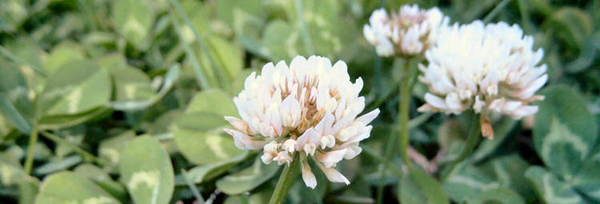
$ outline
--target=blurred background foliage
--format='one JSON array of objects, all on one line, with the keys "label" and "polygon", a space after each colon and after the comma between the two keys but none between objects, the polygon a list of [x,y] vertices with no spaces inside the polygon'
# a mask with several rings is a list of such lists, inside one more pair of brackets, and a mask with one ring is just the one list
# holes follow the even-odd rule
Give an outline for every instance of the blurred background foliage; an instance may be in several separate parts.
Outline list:
[{"label": "blurred background foliage", "polygon": [[[241,89],[245,77],[269,61],[289,60],[296,55],[321,55],[347,62],[353,77],[363,77],[369,110],[378,107],[382,112],[360,158],[345,162],[339,167],[353,182],[348,186],[327,184],[323,175],[318,174],[319,186],[313,191],[298,182],[290,192],[288,201],[294,203],[372,203],[378,201],[389,203],[490,203],[600,203],[600,150],[598,146],[600,115],[600,1],[568,0],[425,0],[421,1],[315,0],[118,0],[0,0],[0,188],[1,203],[166,203],[202,201],[221,203],[266,203],[274,186],[279,167],[260,163],[255,152],[245,152],[234,147],[232,140],[220,130],[227,125],[222,116],[237,114],[231,98]],[[417,113],[416,109],[421,103],[426,88],[418,84],[412,98],[411,145],[423,171],[412,171],[408,174],[397,153],[390,159],[383,156],[387,138],[397,136],[395,124],[398,102],[397,85],[402,74],[399,70],[400,60],[378,58],[362,36],[362,28],[373,10],[382,7],[395,10],[405,3],[416,3],[425,8],[437,6],[454,22],[466,23],[479,19],[491,22],[503,21],[519,24],[526,34],[534,36],[538,47],[543,49],[550,78],[537,117],[519,121],[496,117],[496,139],[486,141],[444,181],[437,179],[446,162],[456,157],[463,145],[466,124],[463,117]]]}]

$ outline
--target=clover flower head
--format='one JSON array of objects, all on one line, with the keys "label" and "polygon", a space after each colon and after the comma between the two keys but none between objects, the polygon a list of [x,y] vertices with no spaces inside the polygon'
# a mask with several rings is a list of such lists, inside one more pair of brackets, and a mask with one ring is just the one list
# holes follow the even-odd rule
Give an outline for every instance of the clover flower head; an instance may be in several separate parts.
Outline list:
[{"label": "clover flower head", "polygon": [[434,8],[426,10],[420,8],[416,5],[405,5],[396,13],[389,14],[383,9],[374,10],[369,20],[370,24],[363,27],[363,33],[368,42],[374,46],[378,55],[383,56],[403,55],[407,56],[421,54],[428,48],[431,41],[440,26],[446,25],[448,20],[443,15],[438,8]]},{"label": "clover flower head", "polygon": [[430,88],[425,97],[426,104],[420,107],[419,111],[433,111],[454,114],[459,114],[469,109],[482,114],[482,135],[493,138],[493,131],[487,117],[488,112],[511,116],[516,119],[535,114],[539,108],[531,103],[544,98],[534,94],[547,82],[546,65],[539,65],[544,53],[541,49],[534,50],[533,46],[534,40],[531,36],[524,36],[523,32],[519,26],[500,23],[486,25],[480,21],[476,21],[470,24],[464,25],[457,24],[440,29],[434,44],[425,54],[429,64],[427,66],[419,65],[423,74],[419,79]]},{"label": "clover flower head", "polygon": [[346,65],[343,61],[339,61],[332,65],[330,60],[324,57],[312,56],[307,59],[303,57],[295,57],[289,65],[282,61],[276,64],[268,63],[262,69],[261,74],[252,73],[245,81],[244,89],[233,99],[241,118],[231,117],[225,117],[234,128],[224,130],[234,138],[235,145],[240,149],[251,150],[262,150],[261,160],[267,164],[274,162],[280,165],[289,164],[295,159],[301,159],[302,177],[306,185],[312,188],[316,187],[317,183],[308,160],[312,158],[314,162],[324,173],[330,181],[349,184],[348,179],[335,169],[338,162],[356,157],[362,150],[359,146],[359,142],[369,137],[372,128],[369,124],[380,113],[377,109],[363,115],[359,116],[365,107],[365,100],[359,93],[363,86],[363,81],[359,77],[353,84],[350,80]]}]

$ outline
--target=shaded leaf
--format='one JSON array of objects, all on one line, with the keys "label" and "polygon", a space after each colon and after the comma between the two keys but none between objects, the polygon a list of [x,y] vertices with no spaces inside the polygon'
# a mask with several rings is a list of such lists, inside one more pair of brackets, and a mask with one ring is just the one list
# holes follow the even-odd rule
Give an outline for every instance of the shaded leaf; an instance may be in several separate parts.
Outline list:
[{"label": "shaded leaf", "polygon": [[157,140],[149,136],[141,136],[127,143],[127,148],[122,150],[122,156],[119,162],[119,171],[121,175],[121,181],[127,188],[136,203],[163,204],[169,203],[174,189],[174,177],[173,168],[168,154]]},{"label": "shaded leaf", "polygon": [[256,159],[252,166],[241,171],[227,176],[217,181],[216,185],[218,189],[230,195],[241,194],[250,191],[263,183],[267,181],[274,176],[279,168],[279,166],[273,163],[268,165],[262,163],[261,159]]},{"label": "shaded leaf", "polygon": [[36,199],[35,203],[38,204],[74,203],[104,203],[109,204],[116,203],[120,203],[94,183],[88,179],[75,173],[67,171],[49,175],[43,182],[40,188],[40,191]]}]

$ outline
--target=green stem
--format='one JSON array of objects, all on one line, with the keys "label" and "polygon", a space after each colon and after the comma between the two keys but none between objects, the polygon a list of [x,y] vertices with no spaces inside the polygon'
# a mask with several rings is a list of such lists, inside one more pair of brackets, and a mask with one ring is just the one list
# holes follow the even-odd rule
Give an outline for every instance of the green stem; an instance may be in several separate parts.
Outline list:
[{"label": "green stem", "polygon": [[400,86],[400,97],[399,112],[400,116],[399,119],[400,141],[400,145],[401,155],[405,164],[410,170],[411,164],[410,159],[408,155],[408,149],[410,137],[409,134],[410,129],[409,128],[410,106],[412,90],[412,86],[414,81],[413,78],[414,73],[411,64],[411,59],[409,58],[405,60],[403,75]]},{"label": "green stem", "polygon": [[41,135],[51,140],[55,143],[60,144],[67,146],[77,153],[81,155],[84,159],[89,161],[93,161],[99,164],[106,164],[105,162],[89,152],[85,150],[74,144],[73,144],[66,140],[58,136],[48,132],[44,131],[40,133],[42,134]]},{"label": "green stem", "polygon": [[502,10],[507,6],[510,1],[511,0],[503,0],[489,13],[484,18],[484,23],[488,23]]},{"label": "green stem", "polygon": [[33,161],[35,156],[36,145],[38,138],[38,131],[37,126],[34,125],[29,138],[28,148],[27,155],[24,166],[26,174],[31,175],[33,165]]},{"label": "green stem", "polygon": [[285,166],[280,176],[269,202],[269,204],[282,204],[290,188],[293,184],[295,180],[297,175],[295,171],[299,170],[298,169],[299,157],[295,156],[293,156],[294,160],[290,164]]},{"label": "green stem", "polygon": [[472,112],[470,112],[470,119],[471,123],[468,132],[468,136],[461,153],[456,159],[449,164],[446,173],[442,176],[442,180],[446,180],[455,170],[456,166],[471,155],[475,148],[482,138],[480,134],[481,129],[480,122],[480,115]]},{"label": "green stem", "polygon": [[[410,160],[408,156],[409,132],[410,127],[409,123],[410,109],[410,98],[412,91],[412,87],[415,81],[416,72],[411,65],[412,58],[405,58],[400,86],[399,122],[401,156],[402,156],[404,162],[410,169],[411,165]],[[384,157],[385,161],[389,161],[395,151],[393,147],[397,144],[398,137],[390,136],[386,143]],[[383,196],[383,179],[386,175],[386,170],[388,167],[388,162],[384,162],[380,166],[381,182],[377,190],[377,203],[381,203]]]}]

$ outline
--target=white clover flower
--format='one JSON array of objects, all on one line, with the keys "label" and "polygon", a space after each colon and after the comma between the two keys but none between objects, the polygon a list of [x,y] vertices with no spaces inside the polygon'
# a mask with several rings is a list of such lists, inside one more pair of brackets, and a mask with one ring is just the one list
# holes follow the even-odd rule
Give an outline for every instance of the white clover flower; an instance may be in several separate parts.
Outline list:
[{"label": "white clover flower", "polygon": [[398,13],[392,13],[390,17],[384,9],[375,10],[372,14],[369,20],[370,25],[363,26],[363,34],[369,43],[375,46],[377,54],[381,56],[404,55],[414,55],[423,53],[429,46],[433,37],[439,28],[439,27],[447,24],[447,18],[445,18],[438,8],[434,8],[426,10],[422,10],[416,5],[405,5],[400,9]]},{"label": "white clover flower", "polygon": [[318,167],[322,170],[330,181],[349,184],[348,179],[335,169],[337,163],[344,159],[351,159],[357,156],[361,151],[359,142],[369,137],[372,128],[369,124],[378,114],[380,110],[375,110],[358,117],[365,107],[365,100],[359,93],[364,85],[362,79],[358,78],[355,83],[351,82],[347,70],[347,66],[343,61],[339,61],[332,65],[330,60],[323,57],[312,56],[307,59],[303,57],[295,57],[289,65],[282,61],[276,64],[270,63],[264,65],[261,74],[252,73],[245,81],[244,88],[234,100],[241,118],[225,117],[234,128],[224,130],[233,136],[236,147],[247,150],[263,150],[261,158],[264,163],[268,164],[274,161],[281,165],[291,163],[296,153],[301,161],[303,180],[308,187],[315,188],[317,184],[316,179],[310,167],[308,159],[313,158]]},{"label": "white clover flower", "polygon": [[427,66],[419,65],[423,75],[419,79],[429,87],[429,91],[425,96],[426,104],[420,107],[419,111],[433,111],[456,114],[472,108],[476,113],[482,113],[482,132],[484,136],[493,137],[493,132],[486,115],[491,112],[510,116],[516,119],[535,114],[539,108],[531,103],[544,98],[534,94],[547,82],[546,65],[539,65],[543,55],[542,49],[534,50],[532,37],[523,35],[521,28],[516,25],[510,26],[505,23],[501,23],[484,25],[480,20],[467,25],[454,25],[440,29],[436,42],[425,54],[429,63]]}]

